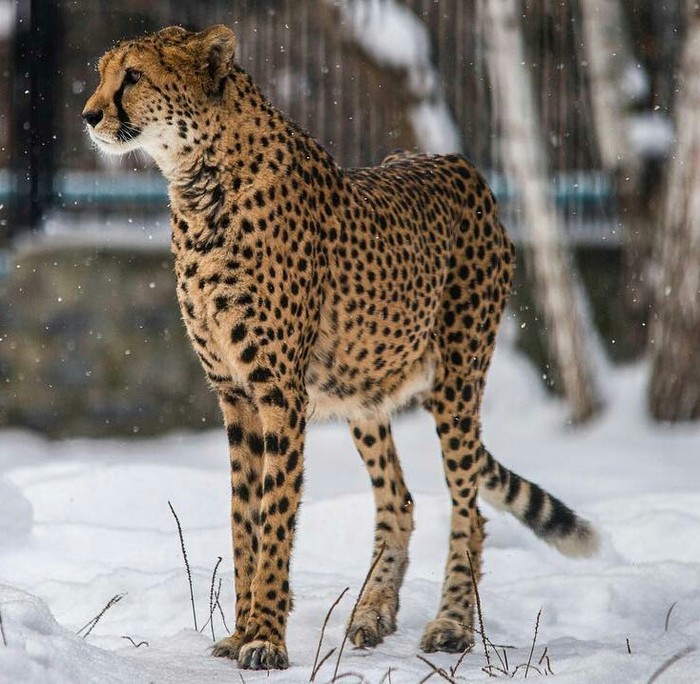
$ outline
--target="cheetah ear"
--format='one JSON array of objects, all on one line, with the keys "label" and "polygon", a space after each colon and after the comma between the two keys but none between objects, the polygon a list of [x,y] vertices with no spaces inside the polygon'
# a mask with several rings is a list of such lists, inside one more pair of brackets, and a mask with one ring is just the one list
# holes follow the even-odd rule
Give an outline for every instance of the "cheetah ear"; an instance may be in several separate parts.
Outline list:
[{"label": "cheetah ear", "polygon": [[221,82],[230,73],[233,62],[236,45],[236,37],[232,30],[223,25],[215,25],[196,35],[200,50],[201,65],[209,81],[208,92],[212,95],[221,91]]}]

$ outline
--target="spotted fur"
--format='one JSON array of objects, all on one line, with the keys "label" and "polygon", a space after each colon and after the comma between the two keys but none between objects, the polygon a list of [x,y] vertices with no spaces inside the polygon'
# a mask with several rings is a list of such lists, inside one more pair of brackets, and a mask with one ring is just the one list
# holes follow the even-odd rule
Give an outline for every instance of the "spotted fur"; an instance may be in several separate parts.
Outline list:
[{"label": "spotted fur", "polygon": [[302,491],[304,434],[308,417],[333,414],[347,419],[356,446],[368,470],[376,501],[375,557],[384,549],[349,632],[357,646],[374,646],[395,629],[400,588],[407,564],[414,509],[391,435],[390,413],[410,400],[418,399],[435,417],[452,505],[451,533],[442,597],[436,618],[427,625],[421,645],[424,650],[461,651],[471,642],[475,584],[480,573],[484,531],[476,494],[510,512],[563,553],[586,556],[596,548],[596,532],[562,503],[496,462],[481,443],[479,416],[485,378],[513,276],[514,250],[499,219],[495,199],[483,178],[464,157],[393,154],[376,168],[342,169],[315,140],[268,104],[246,72],[234,63],[235,36],[219,25],[199,34],[174,28],[118,45],[100,60],[100,84],[83,112],[92,138],[108,154],[141,148],[152,156],[169,182],[177,293],[187,331],[221,406],[230,449],[233,547],[235,569],[236,619],[234,634],[215,645],[214,654],[234,659],[244,668],[285,668],[288,664],[284,633],[291,602],[288,574],[297,512]]}]

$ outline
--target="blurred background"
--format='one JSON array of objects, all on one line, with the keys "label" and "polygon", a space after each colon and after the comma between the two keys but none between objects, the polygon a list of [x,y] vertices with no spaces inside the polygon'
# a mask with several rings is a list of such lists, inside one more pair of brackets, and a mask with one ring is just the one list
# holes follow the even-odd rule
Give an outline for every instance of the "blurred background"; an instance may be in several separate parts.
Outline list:
[{"label": "blurred background", "polygon": [[175,24],[198,30],[219,22],[233,27],[239,39],[237,58],[272,101],[320,140],[344,166],[372,165],[397,148],[433,153],[462,151],[485,172],[499,201],[502,216],[519,249],[517,286],[507,316],[517,345],[539,366],[543,383],[568,403],[572,422],[583,423],[606,410],[606,371],[612,364],[648,363],[647,405],[651,420],[684,421],[700,419],[700,224],[692,204],[700,194],[700,112],[694,112],[700,93],[700,20],[696,3],[677,0],[221,0],[195,4],[184,0],[0,0],[0,427],[27,427],[53,437],[154,434],[173,429],[218,426],[218,409],[184,333],[174,293],[165,184],[156,168],[142,155],[108,160],[92,149],[79,114],[97,82],[96,61],[114,42]]}]

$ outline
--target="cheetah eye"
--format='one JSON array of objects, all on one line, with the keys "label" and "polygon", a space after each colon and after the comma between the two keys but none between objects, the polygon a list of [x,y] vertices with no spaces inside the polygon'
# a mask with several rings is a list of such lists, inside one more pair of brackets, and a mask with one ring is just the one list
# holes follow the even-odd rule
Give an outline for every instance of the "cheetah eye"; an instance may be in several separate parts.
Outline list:
[{"label": "cheetah eye", "polygon": [[137,83],[140,79],[142,75],[141,71],[134,69],[126,69],[125,82],[128,85],[133,85]]}]

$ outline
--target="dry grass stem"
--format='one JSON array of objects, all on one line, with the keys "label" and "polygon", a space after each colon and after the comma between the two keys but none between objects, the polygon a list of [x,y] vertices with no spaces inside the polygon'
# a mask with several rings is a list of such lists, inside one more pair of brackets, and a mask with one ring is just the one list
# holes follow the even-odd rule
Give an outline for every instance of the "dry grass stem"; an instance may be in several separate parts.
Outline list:
[{"label": "dry grass stem", "polygon": [[219,587],[217,591],[216,600],[216,604],[219,610],[222,621],[227,634],[230,634],[231,632],[227,625],[224,613],[219,600],[221,585],[221,579],[219,579]]},{"label": "dry grass stem", "polygon": [[361,684],[362,684],[366,681],[362,674],[354,672],[348,672],[335,676],[334,674],[334,678],[330,683],[351,677],[354,677]]},{"label": "dry grass stem", "polygon": [[[311,675],[310,682],[313,682],[318,671],[325,660],[329,657],[330,653],[317,665],[327,624],[333,611],[349,589],[347,586],[336,599],[329,609],[326,615],[322,626]],[[336,649],[332,649],[331,654],[334,650]]]},{"label": "dry grass stem", "polygon": [[384,684],[386,681],[388,684],[392,684],[391,676],[392,668],[393,667],[389,667],[388,671],[386,672],[380,681],[379,684]]},{"label": "dry grass stem", "polygon": [[110,608],[123,599],[126,594],[117,594],[111,598],[100,612],[76,632],[78,636],[86,629],[88,630],[83,634],[83,638],[87,638],[91,632],[103,616]]},{"label": "dry grass stem", "polygon": [[539,625],[542,609],[540,609],[537,615],[532,643],[531,647],[530,652],[526,666],[525,673],[524,677],[527,678],[528,674],[530,668],[537,669],[531,666],[531,662],[538,634]]},{"label": "dry grass stem", "polygon": [[176,522],[183,556],[188,579],[191,602],[193,617],[194,629],[199,632],[198,627],[196,613],[192,581],[191,572],[187,556],[186,551],[182,529],[179,519],[170,501],[167,502],[174,517]]},{"label": "dry grass stem", "polygon": [[542,666],[543,660],[546,664],[545,674],[554,674],[551,666],[551,662],[548,653],[548,647],[545,648],[537,664]]},{"label": "dry grass stem", "polygon": [[455,676],[457,671],[467,654],[471,652],[474,648],[474,644],[470,643],[464,651],[460,655],[457,661],[454,666],[450,669],[450,673],[453,678]]},{"label": "dry grass stem", "polygon": [[[431,675],[436,674],[452,684],[456,684],[456,680],[451,676],[443,669],[438,667],[426,658],[420,655],[415,656],[430,667],[432,671]],[[421,681],[427,681],[427,677],[426,679]]]},{"label": "dry grass stem", "polygon": [[[211,633],[213,642],[216,641],[213,624],[213,616],[216,606],[215,596],[218,601],[218,595],[215,595],[215,591],[214,589],[217,571],[219,566],[222,561],[222,557],[218,557],[217,561],[213,570],[210,588],[209,603],[209,614],[208,619],[200,629],[200,633],[203,632],[207,625],[209,624],[211,628]],[[220,579],[219,588],[220,588],[221,581]]]},{"label": "dry grass stem", "polygon": [[136,643],[132,637],[124,635],[120,638],[130,641],[130,642],[135,648],[139,648],[139,647],[144,645],[148,648],[150,646],[149,642],[145,641],[146,640]]},{"label": "dry grass stem", "polygon": [[467,548],[467,558],[468,560],[474,588],[478,619],[479,619],[479,624],[485,656],[487,664],[486,668],[489,668],[491,664],[487,646],[487,641],[483,621],[483,617],[477,579],[474,568],[471,555]]},{"label": "dry grass stem", "polygon": [[314,667],[310,681],[313,682],[316,675],[323,665],[332,655],[336,650],[335,646],[329,650],[326,654],[320,661],[317,666]]},{"label": "dry grass stem", "polygon": [[537,666],[530,664],[529,666],[525,663],[521,663],[516,667],[510,675],[511,678],[514,678],[516,673],[522,668],[526,669],[525,677],[527,676],[527,672],[530,670],[536,671],[538,675],[542,676],[542,672]]},{"label": "dry grass stem", "polygon": [[632,654],[629,638],[626,638],[626,645],[628,654]]},{"label": "dry grass stem", "polygon": [[664,631],[666,632],[668,631],[670,616],[677,603],[675,600],[670,606],[666,615],[665,622]]},{"label": "dry grass stem", "polygon": [[666,671],[677,662],[684,657],[695,651],[697,647],[693,645],[690,645],[665,661],[651,676],[647,683],[648,684],[652,684]]},{"label": "dry grass stem", "polygon": [[7,642],[2,619],[2,614],[0,610],[0,634],[4,646],[7,647]]},{"label": "dry grass stem", "polygon": [[352,626],[357,608],[372,575],[375,569],[383,555],[387,544],[384,541],[376,557],[372,563],[366,576],[350,615],[350,619],[343,639],[341,645],[336,663],[332,682],[336,681],[339,666],[342,656],[345,644]]}]

